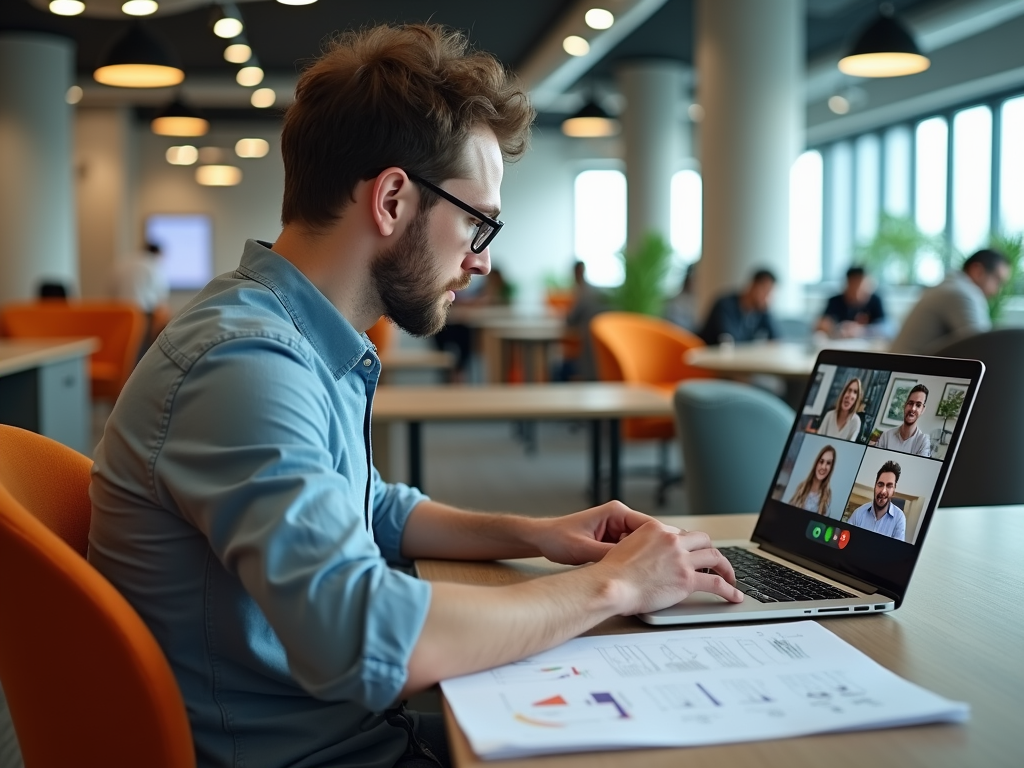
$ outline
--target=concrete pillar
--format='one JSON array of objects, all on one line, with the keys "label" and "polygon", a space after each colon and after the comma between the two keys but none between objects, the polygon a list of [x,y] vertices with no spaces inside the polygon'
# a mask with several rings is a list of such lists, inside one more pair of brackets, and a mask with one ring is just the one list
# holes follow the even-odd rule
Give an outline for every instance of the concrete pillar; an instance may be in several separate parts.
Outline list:
[{"label": "concrete pillar", "polygon": [[626,101],[626,107],[622,114],[624,155],[627,181],[627,251],[635,249],[649,232],[656,232],[669,241],[671,222],[670,198],[671,180],[688,148],[687,132],[681,113],[689,77],[685,65],[678,61],[653,59],[621,62],[616,69],[617,84]]},{"label": "concrete pillar", "polygon": [[77,259],[72,162],[72,107],[66,103],[66,94],[73,81],[75,44],[69,39],[41,33],[11,32],[0,34],[0,303],[32,298],[43,280],[58,280],[76,289],[79,280]]},{"label": "concrete pillar", "polygon": [[780,281],[775,309],[784,311],[793,301],[788,292],[789,240],[789,173],[803,142],[802,87],[805,54],[803,0],[697,0],[696,9],[697,100],[703,109],[700,155],[703,186],[703,254],[697,282],[699,312],[705,313],[719,294],[742,287],[754,266],[770,267]]}]

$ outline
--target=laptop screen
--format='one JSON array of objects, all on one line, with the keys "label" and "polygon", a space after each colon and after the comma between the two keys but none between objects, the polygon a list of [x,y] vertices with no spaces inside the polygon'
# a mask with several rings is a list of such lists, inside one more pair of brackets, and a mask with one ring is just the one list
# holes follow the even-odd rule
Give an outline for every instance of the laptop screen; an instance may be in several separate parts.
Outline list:
[{"label": "laptop screen", "polygon": [[976,361],[832,351],[823,351],[817,360],[753,539],[778,547],[902,597],[931,514],[936,506],[984,367]]}]

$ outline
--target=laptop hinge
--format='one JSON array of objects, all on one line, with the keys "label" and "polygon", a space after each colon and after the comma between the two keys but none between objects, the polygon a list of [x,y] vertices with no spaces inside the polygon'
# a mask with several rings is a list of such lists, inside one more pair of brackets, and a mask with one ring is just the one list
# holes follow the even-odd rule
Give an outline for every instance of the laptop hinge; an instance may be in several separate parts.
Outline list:
[{"label": "laptop hinge", "polygon": [[801,566],[867,594],[874,594],[880,591],[877,587],[838,571],[822,565],[812,560],[800,556],[764,542],[758,542],[759,547],[767,552],[791,561]]}]

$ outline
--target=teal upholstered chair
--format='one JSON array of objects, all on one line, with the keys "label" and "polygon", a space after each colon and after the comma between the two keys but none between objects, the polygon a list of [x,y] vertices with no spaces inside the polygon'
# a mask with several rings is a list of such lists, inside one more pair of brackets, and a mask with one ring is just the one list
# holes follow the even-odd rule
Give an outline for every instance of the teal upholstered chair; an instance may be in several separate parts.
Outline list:
[{"label": "teal upholstered chair", "polygon": [[1024,396],[1021,391],[1024,380],[1024,328],[1007,328],[969,336],[934,352],[938,356],[981,360],[986,366],[986,371],[962,439],[940,503],[944,507],[954,506],[1024,504]]},{"label": "teal upholstered chair", "polygon": [[683,381],[674,394],[675,413],[686,473],[685,489],[687,494],[689,514],[755,513],[759,511],[766,497],[786,441],[795,419],[795,411],[776,396],[751,386],[724,380]]}]

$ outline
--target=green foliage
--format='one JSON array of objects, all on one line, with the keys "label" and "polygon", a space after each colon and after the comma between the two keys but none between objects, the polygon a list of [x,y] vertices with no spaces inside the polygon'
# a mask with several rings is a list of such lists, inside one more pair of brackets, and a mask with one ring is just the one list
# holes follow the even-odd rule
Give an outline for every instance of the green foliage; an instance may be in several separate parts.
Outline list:
[{"label": "green foliage", "polygon": [[945,420],[958,417],[963,404],[966,393],[966,389],[952,389],[940,402],[936,411],[936,416]]},{"label": "green foliage", "polygon": [[635,312],[660,317],[666,299],[665,284],[671,261],[672,249],[662,236],[654,232],[649,232],[635,251],[619,257],[623,260],[625,278],[621,286],[615,290],[612,297],[614,306],[621,311]]},{"label": "green foliage", "polygon": [[920,230],[912,218],[893,216],[882,212],[876,235],[871,241],[858,246],[856,253],[858,261],[868,268],[883,284],[909,284],[915,281],[918,261],[926,253],[936,254],[945,263],[949,248],[941,236],[927,235]]},{"label": "green foliage", "polygon": [[1011,267],[1010,277],[997,294],[989,299],[989,312],[993,321],[997,320],[1004,308],[1005,302],[1009,296],[1024,293],[1024,258],[1022,258],[1022,241],[1024,241],[1024,232],[1013,235],[1002,233],[993,233],[990,237],[989,247],[1003,254],[1009,259]]}]

